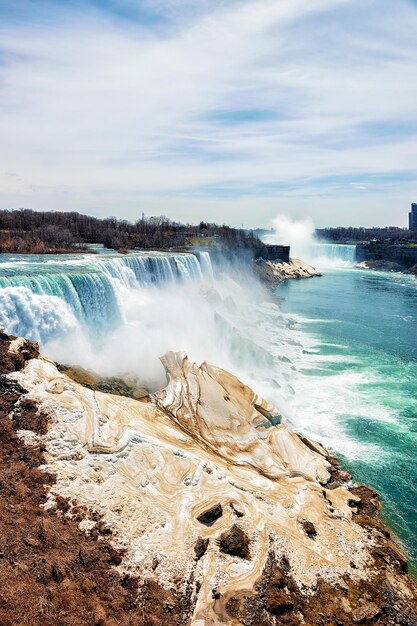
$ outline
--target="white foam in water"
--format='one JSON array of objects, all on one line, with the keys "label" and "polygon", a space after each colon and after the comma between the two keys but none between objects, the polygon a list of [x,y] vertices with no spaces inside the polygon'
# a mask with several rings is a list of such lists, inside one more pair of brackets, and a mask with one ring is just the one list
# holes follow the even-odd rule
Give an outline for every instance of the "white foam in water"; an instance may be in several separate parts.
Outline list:
[{"label": "white foam in water", "polygon": [[81,328],[69,305],[61,298],[55,296],[34,294],[28,287],[8,287],[0,290],[0,328],[6,329],[9,333],[24,336],[28,336],[37,341],[41,341],[46,337],[53,339],[59,338],[61,340],[81,332]]}]

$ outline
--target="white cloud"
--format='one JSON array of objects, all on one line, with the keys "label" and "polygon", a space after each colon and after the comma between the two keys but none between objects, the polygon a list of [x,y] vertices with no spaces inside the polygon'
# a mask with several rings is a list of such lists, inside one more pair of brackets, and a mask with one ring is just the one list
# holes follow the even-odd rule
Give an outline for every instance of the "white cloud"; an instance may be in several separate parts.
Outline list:
[{"label": "white cloud", "polygon": [[[244,2],[157,0],[151,7],[171,20],[163,29],[145,21],[120,19],[113,13],[62,9],[35,23],[3,22],[0,32],[4,60],[0,66],[0,134],[3,140],[0,161],[1,205],[70,208],[131,217],[138,208],[192,220],[205,217],[238,223],[257,223],[252,213],[258,211],[260,224],[281,209],[310,212],[321,222],[339,223],[338,208],[350,206],[352,222],[369,213],[369,222],[400,221],[408,203],[411,183],[406,182],[417,169],[417,144],[411,132],[400,132],[398,122],[417,126],[417,53],[414,43],[417,9],[403,0],[397,0],[395,14],[388,11],[392,4],[387,0],[248,0]],[[378,176],[376,184],[350,183],[349,179]]]}]

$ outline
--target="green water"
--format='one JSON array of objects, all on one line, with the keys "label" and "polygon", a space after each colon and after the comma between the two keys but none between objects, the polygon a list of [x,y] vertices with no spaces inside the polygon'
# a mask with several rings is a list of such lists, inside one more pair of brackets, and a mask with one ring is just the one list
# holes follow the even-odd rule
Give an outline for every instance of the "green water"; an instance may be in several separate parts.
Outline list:
[{"label": "green water", "polygon": [[283,309],[297,316],[300,330],[311,337],[312,350],[305,350],[297,392],[304,396],[300,405],[313,428],[325,437],[328,430],[331,434],[331,444],[343,459],[344,465],[354,474],[354,479],[371,485],[381,493],[385,516],[405,545],[414,568],[417,562],[417,279],[406,275],[371,272],[352,268],[326,271],[322,278],[300,281],[288,281],[279,288],[279,295],[285,297]]}]

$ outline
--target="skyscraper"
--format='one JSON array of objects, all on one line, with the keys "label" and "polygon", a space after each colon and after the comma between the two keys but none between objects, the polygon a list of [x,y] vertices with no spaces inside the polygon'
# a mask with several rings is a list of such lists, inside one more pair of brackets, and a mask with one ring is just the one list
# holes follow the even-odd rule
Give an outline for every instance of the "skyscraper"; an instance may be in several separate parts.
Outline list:
[{"label": "skyscraper", "polygon": [[411,211],[409,214],[409,230],[416,231],[417,231],[417,203],[412,203],[411,206]]}]

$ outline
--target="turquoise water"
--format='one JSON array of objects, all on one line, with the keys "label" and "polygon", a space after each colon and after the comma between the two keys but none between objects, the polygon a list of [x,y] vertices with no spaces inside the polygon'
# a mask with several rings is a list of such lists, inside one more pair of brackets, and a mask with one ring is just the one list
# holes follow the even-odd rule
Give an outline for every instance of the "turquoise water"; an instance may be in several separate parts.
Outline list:
[{"label": "turquoise water", "polygon": [[279,295],[285,297],[283,309],[297,316],[299,329],[311,338],[310,350],[304,350],[304,358],[300,364],[301,374],[294,383],[295,391],[303,394],[302,409],[308,417],[315,413],[313,429],[325,437],[327,428],[332,432],[332,444],[356,480],[368,483],[381,493],[385,514],[406,546],[414,566],[417,561],[417,280],[413,277],[397,274],[371,272],[352,268],[326,271],[323,277],[306,281],[288,281],[279,288]]}]

